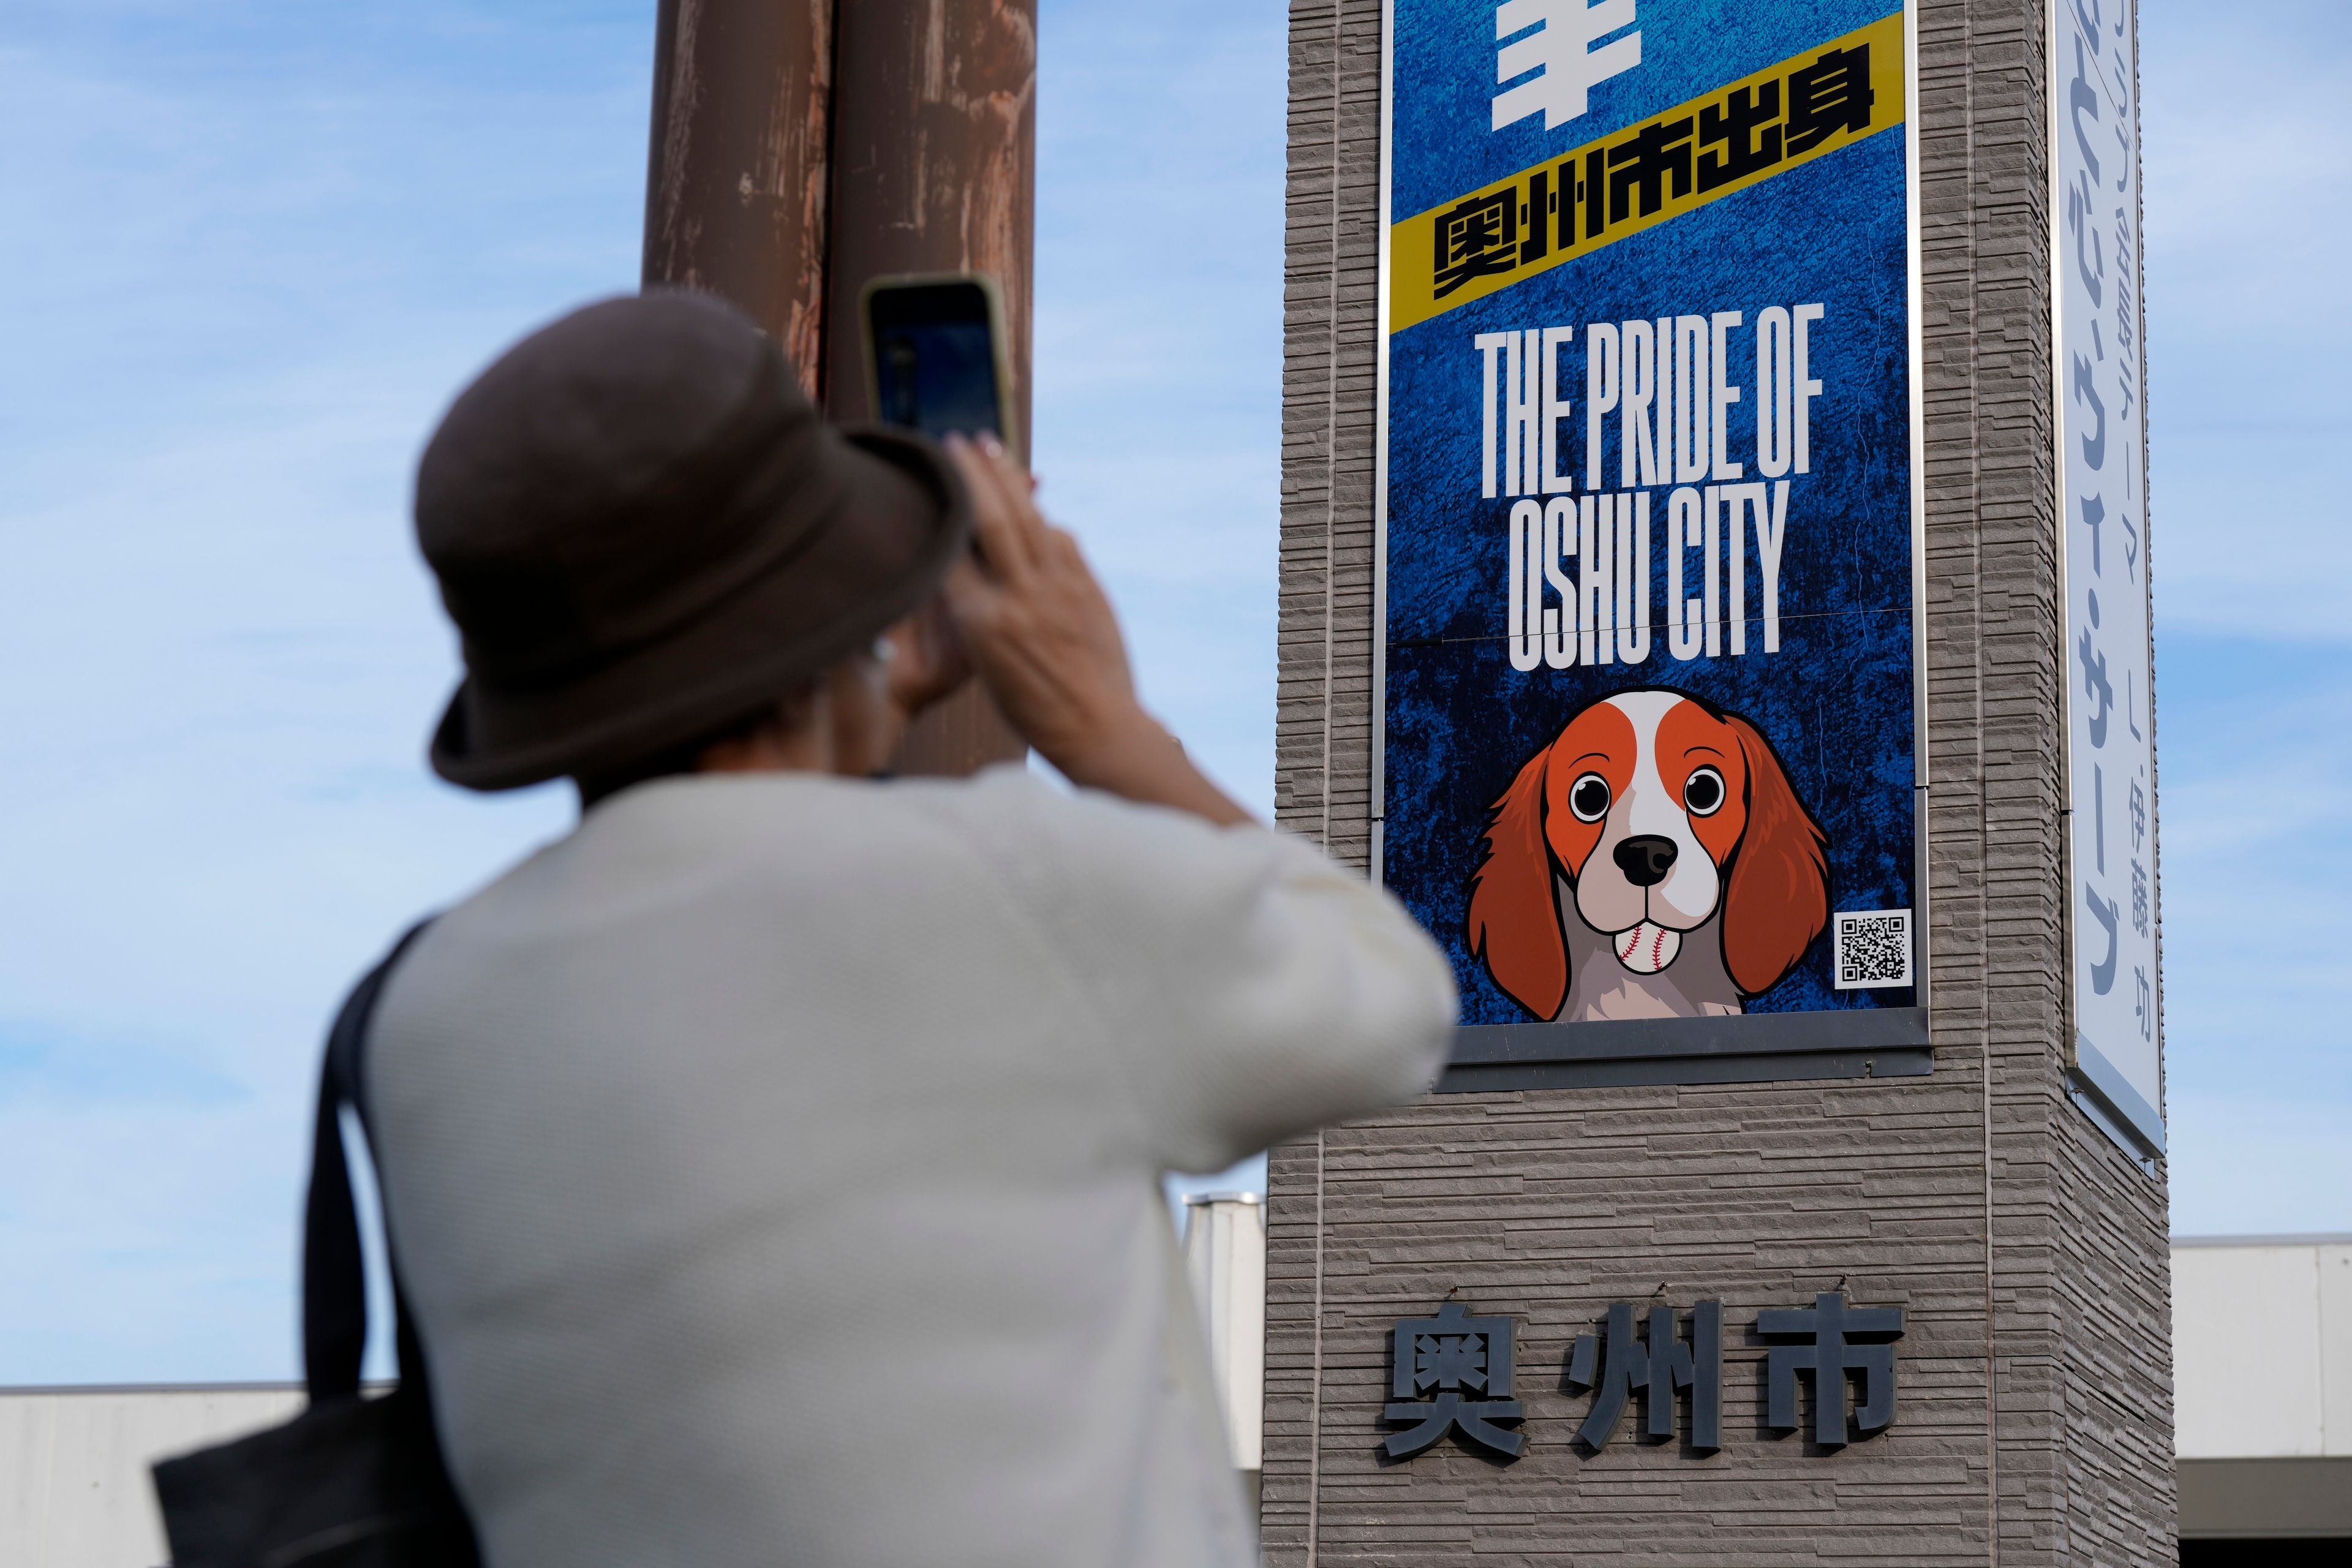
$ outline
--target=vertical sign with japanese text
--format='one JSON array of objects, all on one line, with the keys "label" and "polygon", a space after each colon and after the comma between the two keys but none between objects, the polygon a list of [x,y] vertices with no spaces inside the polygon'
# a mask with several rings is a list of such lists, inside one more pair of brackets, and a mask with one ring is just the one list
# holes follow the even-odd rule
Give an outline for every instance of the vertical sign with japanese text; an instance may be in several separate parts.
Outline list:
[{"label": "vertical sign with japanese text", "polygon": [[2076,1078],[2149,1153],[2163,1150],[2156,890],[2151,634],[2147,544],[2136,5],[2128,0],[2054,0],[2056,368],[2065,591],[2073,977]]},{"label": "vertical sign with japanese text", "polygon": [[1700,1020],[1758,1013],[1860,1014],[1919,1007],[1916,438],[1910,37],[1903,0],[1758,0],[1739,5],[1635,0],[1391,0],[1388,47],[1379,835],[1381,876],[1451,953],[1470,1026]]}]

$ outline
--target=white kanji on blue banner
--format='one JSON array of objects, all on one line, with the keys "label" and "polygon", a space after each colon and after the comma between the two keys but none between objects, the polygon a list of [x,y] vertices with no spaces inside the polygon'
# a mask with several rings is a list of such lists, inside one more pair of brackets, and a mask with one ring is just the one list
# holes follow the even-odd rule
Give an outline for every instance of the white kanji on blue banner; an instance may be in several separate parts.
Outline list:
[{"label": "white kanji on blue banner", "polygon": [[[1532,70],[1538,75],[1495,96],[1491,128],[1497,132],[1538,112],[1544,113],[1546,129],[1556,129],[1587,113],[1589,88],[1641,65],[1641,35],[1636,31],[1593,48],[1594,42],[1635,22],[1635,0],[1603,0],[1596,5],[1582,0],[1503,0],[1495,17],[1497,50],[1496,82],[1502,84]],[[1530,28],[1537,30],[1512,42],[1503,42]]]}]

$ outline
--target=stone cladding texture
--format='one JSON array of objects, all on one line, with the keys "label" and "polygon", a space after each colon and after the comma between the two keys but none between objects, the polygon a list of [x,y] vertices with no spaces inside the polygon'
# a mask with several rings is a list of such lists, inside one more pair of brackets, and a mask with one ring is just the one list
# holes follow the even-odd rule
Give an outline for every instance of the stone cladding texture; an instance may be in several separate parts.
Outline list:
[{"label": "stone cladding texture", "polygon": [[[1268,1563],[2039,1563],[2152,1564],[2175,1561],[2165,1190],[2071,1105],[2065,1089],[2061,656],[2051,384],[2048,11],[2025,0],[1925,0],[1919,10],[1925,439],[1928,910],[1935,1072],[1926,1079],[1559,1090],[1437,1097],[1276,1150],[1271,1159],[1264,1527]],[[1360,868],[1370,857],[1381,0],[1294,0],[1291,9],[1276,802],[1279,819]],[[1726,1301],[1725,1448],[1710,1458],[1621,1435],[1596,1455],[1570,1441],[1589,1401],[1562,1384],[1567,1347],[1615,1300],[1677,1305],[1713,1296]],[[1390,1324],[1457,1290],[1478,1310],[1515,1314],[1528,1451],[1506,1467],[1448,1442],[1402,1466],[1379,1459]],[[1855,1303],[1906,1308],[1896,1426],[1834,1453],[1765,1429],[1755,1314],[1841,1285]]]}]

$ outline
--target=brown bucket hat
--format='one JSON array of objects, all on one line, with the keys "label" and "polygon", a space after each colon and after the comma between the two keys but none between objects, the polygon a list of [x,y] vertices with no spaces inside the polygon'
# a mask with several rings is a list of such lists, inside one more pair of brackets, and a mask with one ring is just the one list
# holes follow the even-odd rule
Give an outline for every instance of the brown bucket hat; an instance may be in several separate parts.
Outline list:
[{"label": "brown bucket hat", "polygon": [[530,335],[503,354],[456,399],[422,456],[415,497],[418,540],[462,638],[466,673],[431,742],[432,767],[457,784],[488,791],[622,770],[746,716],[873,639],[931,595],[969,535],[969,504],[959,476],[932,443],[895,429],[837,430],[820,419],[778,345],[738,310],[706,293],[663,290],[592,303]]}]

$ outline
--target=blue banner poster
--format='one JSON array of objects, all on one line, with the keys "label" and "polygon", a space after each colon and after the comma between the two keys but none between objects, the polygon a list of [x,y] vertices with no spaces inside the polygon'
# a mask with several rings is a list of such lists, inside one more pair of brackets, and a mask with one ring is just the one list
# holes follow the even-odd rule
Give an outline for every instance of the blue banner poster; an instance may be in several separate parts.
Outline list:
[{"label": "blue banner poster", "polygon": [[1389,26],[1381,611],[1380,874],[1452,955],[1469,1026],[1907,1008],[1919,1005],[1914,247],[1907,16],[1881,0],[1392,0]]}]

